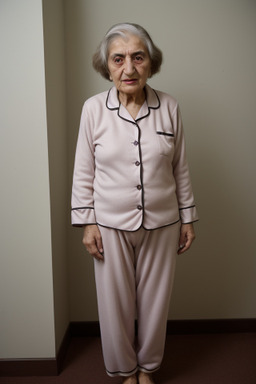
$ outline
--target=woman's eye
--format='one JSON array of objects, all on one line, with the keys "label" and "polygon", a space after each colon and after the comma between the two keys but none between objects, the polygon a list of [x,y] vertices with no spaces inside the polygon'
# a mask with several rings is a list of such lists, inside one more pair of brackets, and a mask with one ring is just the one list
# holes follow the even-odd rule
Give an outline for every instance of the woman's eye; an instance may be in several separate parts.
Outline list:
[{"label": "woman's eye", "polygon": [[123,59],[118,57],[117,56],[114,60],[115,63],[117,64],[121,64],[123,61]]},{"label": "woman's eye", "polygon": [[136,56],[135,59],[135,61],[139,62],[143,60],[143,57],[141,56]]}]

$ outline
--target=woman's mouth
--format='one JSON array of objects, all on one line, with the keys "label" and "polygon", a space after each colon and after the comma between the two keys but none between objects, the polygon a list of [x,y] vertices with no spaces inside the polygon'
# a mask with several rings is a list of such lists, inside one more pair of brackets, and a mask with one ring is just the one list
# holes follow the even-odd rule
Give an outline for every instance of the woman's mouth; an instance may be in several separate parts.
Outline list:
[{"label": "woman's mouth", "polygon": [[137,81],[137,79],[127,79],[123,80],[124,83],[128,85],[132,85],[136,83]]}]

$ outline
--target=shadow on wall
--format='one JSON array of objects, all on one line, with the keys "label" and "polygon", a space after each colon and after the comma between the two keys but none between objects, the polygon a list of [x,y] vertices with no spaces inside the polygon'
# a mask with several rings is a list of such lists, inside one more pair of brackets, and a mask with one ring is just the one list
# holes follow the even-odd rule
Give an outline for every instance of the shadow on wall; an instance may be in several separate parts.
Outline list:
[{"label": "shadow on wall", "polygon": [[[255,252],[252,247],[253,227],[248,220],[251,216],[250,210],[255,203],[251,192],[255,187],[255,179],[251,177],[253,173],[253,136],[249,139],[251,127],[243,125],[248,134],[241,138],[240,127],[235,123],[236,111],[227,110],[228,103],[214,98],[205,100],[197,93],[196,102],[192,95],[186,97],[189,101],[189,107],[183,107],[190,119],[184,126],[189,126],[190,132],[186,132],[189,162],[191,170],[193,187],[199,212],[200,220],[195,226],[197,238],[190,252],[184,258],[178,258],[178,264],[173,299],[174,308],[169,310],[171,315],[179,318],[182,314],[188,318],[206,317],[211,318],[236,318],[246,311],[253,317],[254,300],[252,293],[255,289],[255,264],[254,260]],[[243,146],[243,157],[241,147]]]}]

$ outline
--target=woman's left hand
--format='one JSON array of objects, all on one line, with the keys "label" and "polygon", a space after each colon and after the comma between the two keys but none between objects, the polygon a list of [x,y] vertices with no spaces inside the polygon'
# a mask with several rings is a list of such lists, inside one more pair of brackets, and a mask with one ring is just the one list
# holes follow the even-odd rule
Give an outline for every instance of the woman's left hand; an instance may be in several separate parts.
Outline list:
[{"label": "woman's left hand", "polygon": [[181,254],[187,251],[190,247],[195,239],[195,233],[194,228],[192,223],[188,223],[190,224],[183,224],[181,225],[179,243],[179,247],[178,254]]}]

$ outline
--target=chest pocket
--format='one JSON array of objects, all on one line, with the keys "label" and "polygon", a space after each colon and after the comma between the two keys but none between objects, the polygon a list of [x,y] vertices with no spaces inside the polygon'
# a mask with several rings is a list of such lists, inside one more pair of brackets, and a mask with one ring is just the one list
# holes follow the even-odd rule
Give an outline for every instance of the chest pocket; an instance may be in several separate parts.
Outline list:
[{"label": "chest pocket", "polygon": [[172,158],[174,153],[175,143],[174,133],[169,133],[161,131],[156,131],[157,135],[159,151],[160,155],[167,156]]}]

